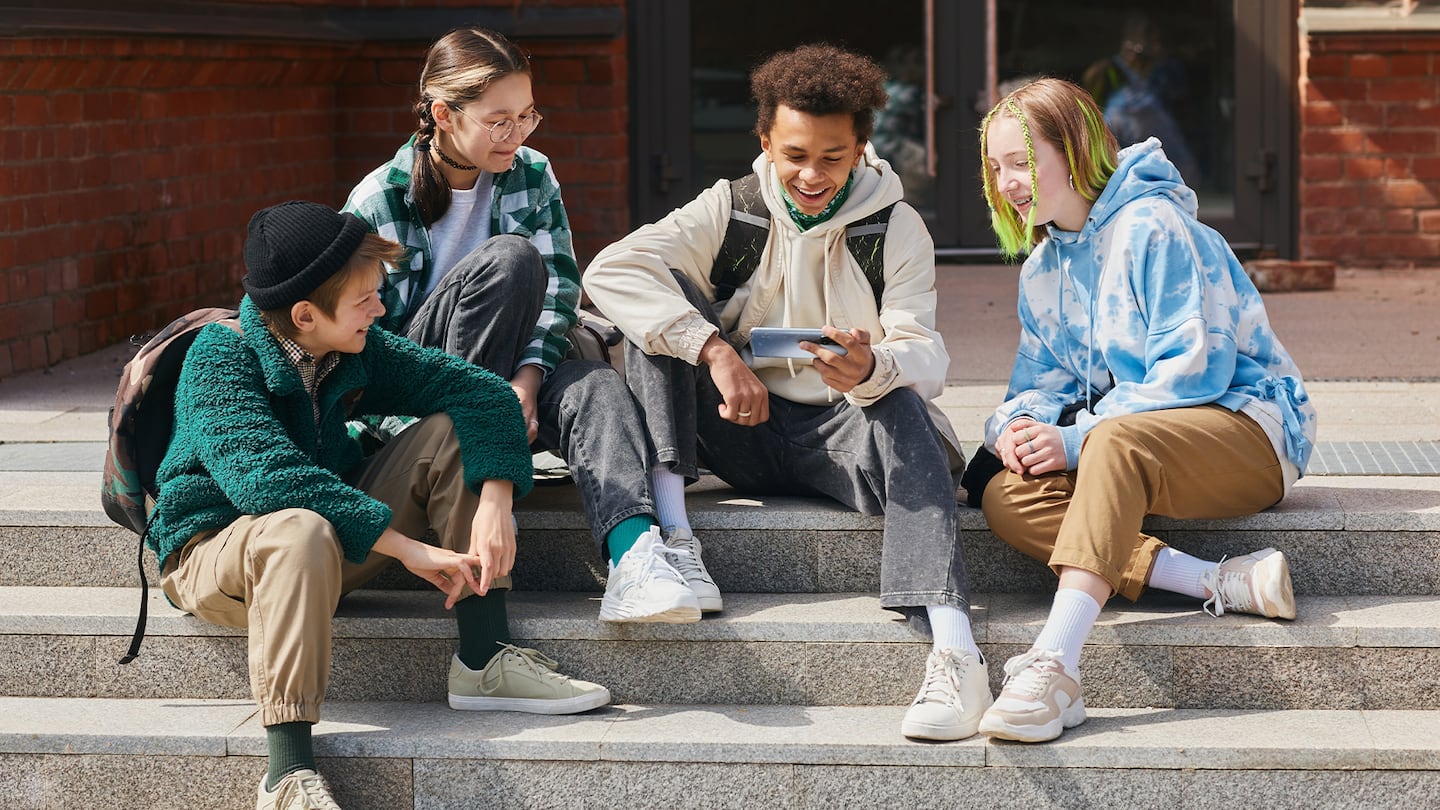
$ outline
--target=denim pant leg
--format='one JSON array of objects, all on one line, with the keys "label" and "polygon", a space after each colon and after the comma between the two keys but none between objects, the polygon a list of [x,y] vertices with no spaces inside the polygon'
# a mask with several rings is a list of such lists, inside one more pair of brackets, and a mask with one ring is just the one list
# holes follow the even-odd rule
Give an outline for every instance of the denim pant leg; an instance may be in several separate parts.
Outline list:
[{"label": "denim pant leg", "polygon": [[602,556],[607,556],[603,538],[620,522],[636,515],[656,515],[649,479],[647,439],[636,402],[613,366],[595,361],[571,360],[563,362],[546,380],[540,390],[538,405],[540,427],[535,446],[556,449],[566,460],[578,490],[584,512]]},{"label": "denim pant leg", "polygon": [[776,494],[815,494],[828,496],[864,514],[884,514],[881,568],[881,606],[902,611],[932,604],[947,604],[969,611],[963,547],[957,521],[956,486],[943,441],[930,419],[922,398],[911,389],[899,389],[863,409],[842,400],[830,406],[803,405],[771,396],[769,422],[751,429],[711,415],[719,399],[707,404],[703,392],[698,413],[700,459],[721,479],[743,491]]},{"label": "denim pant leg", "polygon": [[[679,358],[648,354],[632,343],[625,348],[625,380],[644,415],[644,424],[650,440],[652,466],[667,467],[692,483],[698,479],[696,443],[696,414],[698,398],[698,379],[703,375],[708,383],[708,366],[693,366]],[[714,308],[693,283],[677,272],[673,274],[690,303],[725,335]]]},{"label": "denim pant leg", "polygon": [[451,268],[408,320],[403,334],[420,345],[438,348],[511,379],[525,347],[530,343],[543,306],[549,277],[538,250],[526,240],[516,235],[493,236]]}]

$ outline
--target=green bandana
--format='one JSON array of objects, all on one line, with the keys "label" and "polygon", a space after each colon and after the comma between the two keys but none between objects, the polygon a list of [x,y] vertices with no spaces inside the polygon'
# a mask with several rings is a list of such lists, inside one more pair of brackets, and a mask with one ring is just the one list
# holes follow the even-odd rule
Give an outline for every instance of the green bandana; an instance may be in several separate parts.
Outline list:
[{"label": "green bandana", "polygon": [[782,185],[782,196],[792,219],[802,232],[828,220],[840,209],[847,197],[853,183],[854,174],[853,169],[845,184],[820,213],[811,215],[800,211],[786,189]]}]

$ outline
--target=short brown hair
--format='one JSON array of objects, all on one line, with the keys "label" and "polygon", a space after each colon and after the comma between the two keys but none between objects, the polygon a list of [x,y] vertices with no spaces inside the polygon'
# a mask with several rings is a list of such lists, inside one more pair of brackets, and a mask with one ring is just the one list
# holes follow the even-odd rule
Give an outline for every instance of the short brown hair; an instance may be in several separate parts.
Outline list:
[{"label": "short brown hair", "polygon": [[[384,276],[384,266],[398,264],[405,256],[408,251],[397,243],[372,233],[366,233],[360,245],[341,269],[332,275],[302,300],[308,300],[327,317],[333,317],[339,304],[342,291],[356,276],[366,273],[374,274],[377,287]],[[262,316],[271,329],[280,335],[293,340],[298,336],[299,332],[291,317],[291,307],[262,311]]]},{"label": "short brown hair", "polygon": [[803,113],[813,115],[850,114],[853,118],[855,135],[863,143],[873,134],[875,110],[884,108],[888,101],[888,94],[884,87],[885,73],[871,58],[830,45],[813,43],[773,55],[751,73],[752,93],[759,106],[755,135],[766,137],[773,125],[776,111],[781,104]]}]

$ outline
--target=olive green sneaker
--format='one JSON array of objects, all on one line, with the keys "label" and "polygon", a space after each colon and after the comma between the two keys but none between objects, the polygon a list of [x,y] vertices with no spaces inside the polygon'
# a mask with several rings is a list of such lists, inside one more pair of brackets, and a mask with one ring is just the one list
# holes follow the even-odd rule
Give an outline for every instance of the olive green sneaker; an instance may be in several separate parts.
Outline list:
[{"label": "olive green sneaker", "polygon": [[558,663],[533,649],[502,643],[502,648],[481,671],[470,670],[457,656],[453,656],[448,679],[448,703],[453,710],[514,711],[541,714],[567,714],[583,712],[609,704],[611,697],[608,688],[596,684],[571,678],[558,672]]}]

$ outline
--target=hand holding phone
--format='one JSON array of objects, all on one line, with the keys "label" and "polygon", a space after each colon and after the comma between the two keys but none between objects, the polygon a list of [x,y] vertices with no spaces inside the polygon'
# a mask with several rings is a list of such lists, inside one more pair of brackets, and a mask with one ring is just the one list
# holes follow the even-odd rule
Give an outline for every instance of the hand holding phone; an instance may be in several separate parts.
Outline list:
[{"label": "hand holding phone", "polygon": [[758,357],[771,357],[805,359],[814,359],[816,355],[803,349],[798,345],[803,341],[815,344],[842,356],[847,354],[846,348],[825,335],[819,328],[801,328],[755,327],[750,334],[750,346],[753,354]]}]

